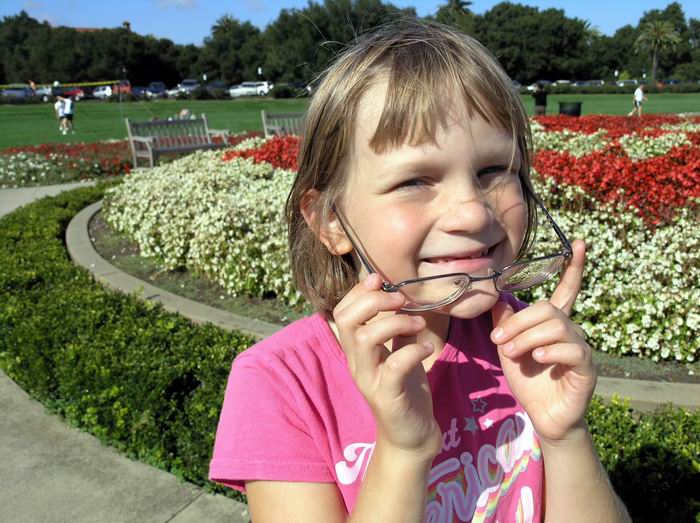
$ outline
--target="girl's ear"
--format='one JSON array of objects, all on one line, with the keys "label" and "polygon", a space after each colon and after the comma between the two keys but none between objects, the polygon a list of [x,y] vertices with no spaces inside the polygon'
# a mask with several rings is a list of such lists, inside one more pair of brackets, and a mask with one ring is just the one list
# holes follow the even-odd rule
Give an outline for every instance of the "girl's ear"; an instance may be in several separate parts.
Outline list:
[{"label": "girl's ear", "polygon": [[314,233],[318,235],[319,240],[323,243],[331,254],[336,255],[343,255],[352,251],[352,245],[348,239],[335,213],[331,209],[327,216],[319,216],[321,206],[320,201],[322,195],[317,189],[310,189],[302,199],[301,206],[301,212],[307,224]]}]

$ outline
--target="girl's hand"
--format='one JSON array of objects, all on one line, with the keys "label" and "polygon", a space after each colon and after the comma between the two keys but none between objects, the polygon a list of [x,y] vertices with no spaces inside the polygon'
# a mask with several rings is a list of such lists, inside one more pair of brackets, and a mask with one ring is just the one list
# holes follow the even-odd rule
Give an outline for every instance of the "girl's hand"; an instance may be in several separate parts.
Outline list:
[{"label": "girl's hand", "polygon": [[[440,451],[442,435],[433,415],[432,399],[427,377],[421,362],[433,353],[433,345],[425,346],[415,343],[402,344],[406,337],[414,338],[426,325],[423,317],[400,314],[390,314],[372,321],[380,312],[393,311],[398,312],[405,302],[405,297],[400,293],[389,293],[381,291],[381,278],[374,273],[355,286],[334,309],[333,317],[339,332],[340,341],[347,357],[350,371],[360,391],[369,404],[377,423],[377,442],[393,450],[404,451],[420,460],[429,461]],[[384,344],[393,339],[394,343],[390,352]]]},{"label": "girl's hand", "polygon": [[529,416],[539,436],[548,442],[554,443],[565,440],[581,423],[596,384],[596,371],[592,361],[591,347],[585,342],[583,330],[568,319],[580,289],[585,259],[585,243],[579,240],[573,243],[573,256],[549,301],[541,301],[517,313],[506,303],[498,302],[492,311],[494,329],[491,335],[492,341],[498,345],[498,352],[504,374],[512,391]]}]

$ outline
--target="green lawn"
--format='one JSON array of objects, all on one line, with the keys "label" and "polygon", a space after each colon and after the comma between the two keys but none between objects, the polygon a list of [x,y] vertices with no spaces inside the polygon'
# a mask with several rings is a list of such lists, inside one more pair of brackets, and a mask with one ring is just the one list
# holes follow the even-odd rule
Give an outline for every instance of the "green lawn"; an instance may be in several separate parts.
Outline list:
[{"label": "green lawn", "polygon": [[[233,132],[249,130],[262,130],[260,109],[286,112],[303,110],[308,102],[304,99],[281,100],[267,99],[240,99],[215,101],[160,100],[149,102],[138,102],[112,103],[92,100],[76,103],[76,135],[61,136],[58,131],[51,103],[27,105],[0,105],[0,149],[12,146],[53,142],[90,142],[108,139],[126,138],[124,119],[145,120],[155,117],[162,118],[175,115],[181,108],[187,108],[196,114],[206,113],[211,128],[226,128]],[[583,114],[627,114],[631,108],[632,95],[549,95],[548,114],[558,114],[558,101],[582,101]],[[684,94],[651,94],[644,108],[647,113],[672,113],[700,111],[700,93]],[[533,112],[532,96],[524,95],[523,101],[529,114]]]}]

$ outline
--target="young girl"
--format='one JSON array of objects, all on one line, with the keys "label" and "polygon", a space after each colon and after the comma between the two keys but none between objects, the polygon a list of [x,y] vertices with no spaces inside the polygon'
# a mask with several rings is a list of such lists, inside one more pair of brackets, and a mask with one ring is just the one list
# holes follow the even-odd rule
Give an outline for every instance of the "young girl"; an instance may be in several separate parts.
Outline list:
[{"label": "young girl", "polygon": [[[210,469],[211,479],[247,493],[253,522],[305,521],[503,521],[627,521],[626,511],[613,492],[583,419],[597,376],[581,329],[568,320],[582,281],[584,242],[570,243],[533,194],[528,176],[530,163],[528,122],[517,93],[495,59],[477,41],[437,24],[408,21],[381,29],[360,39],[327,70],[309,106],[297,177],[288,200],[289,239],[295,283],[319,312],[285,328],[237,357],[230,375]],[[533,260],[528,254],[537,213],[542,213],[561,240],[561,251]],[[539,284],[566,267],[551,300],[527,306],[507,293]]]}]

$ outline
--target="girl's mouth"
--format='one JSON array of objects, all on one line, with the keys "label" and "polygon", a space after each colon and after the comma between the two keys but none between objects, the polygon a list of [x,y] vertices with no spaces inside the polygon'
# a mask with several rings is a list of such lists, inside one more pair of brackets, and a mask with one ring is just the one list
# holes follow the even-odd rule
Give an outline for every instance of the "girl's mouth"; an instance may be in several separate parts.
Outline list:
[{"label": "girl's mouth", "polygon": [[465,253],[455,253],[454,255],[423,259],[422,261],[429,265],[430,269],[438,273],[462,272],[473,273],[483,271],[491,266],[493,262],[493,253],[498,244],[495,244],[490,247],[486,248],[482,251],[471,254]]}]

